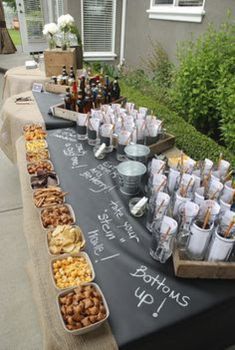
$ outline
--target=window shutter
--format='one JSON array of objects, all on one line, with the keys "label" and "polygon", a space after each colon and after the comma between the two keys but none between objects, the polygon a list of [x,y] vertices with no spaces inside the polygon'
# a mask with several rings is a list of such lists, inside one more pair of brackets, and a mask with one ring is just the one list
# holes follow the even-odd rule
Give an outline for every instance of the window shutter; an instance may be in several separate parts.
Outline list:
[{"label": "window shutter", "polygon": [[181,6],[203,6],[203,0],[179,0],[179,1],[178,5]]},{"label": "window shutter", "polygon": [[114,4],[113,0],[83,0],[83,25],[84,47],[84,52],[112,52],[113,34],[113,16]]}]

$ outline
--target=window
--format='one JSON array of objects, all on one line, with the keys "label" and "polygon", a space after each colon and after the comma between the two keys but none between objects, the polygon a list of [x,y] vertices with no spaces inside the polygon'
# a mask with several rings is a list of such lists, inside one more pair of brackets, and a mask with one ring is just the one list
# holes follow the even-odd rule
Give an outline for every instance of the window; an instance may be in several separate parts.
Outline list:
[{"label": "window", "polygon": [[150,9],[146,11],[149,13],[149,18],[151,19],[172,20],[177,21],[196,22],[200,23],[204,14],[205,14],[204,8],[205,0],[150,0]]},{"label": "window", "polygon": [[84,58],[91,60],[95,60],[100,59],[107,60],[114,59],[116,56],[114,52],[115,48],[115,32],[116,10],[116,0],[81,0],[82,16],[82,36],[84,52]]}]

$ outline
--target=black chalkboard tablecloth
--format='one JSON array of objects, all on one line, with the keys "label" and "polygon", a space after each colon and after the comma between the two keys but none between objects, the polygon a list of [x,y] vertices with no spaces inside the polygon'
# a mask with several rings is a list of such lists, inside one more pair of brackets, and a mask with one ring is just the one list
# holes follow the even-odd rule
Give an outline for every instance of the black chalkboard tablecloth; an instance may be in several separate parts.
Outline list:
[{"label": "black chalkboard tablecloth", "polygon": [[66,128],[74,126],[75,122],[67,120],[56,117],[53,116],[48,113],[51,106],[55,105],[62,102],[62,98],[61,95],[45,92],[33,92],[34,97],[44,120],[46,128],[48,130],[60,128]]},{"label": "black chalkboard tablecloth", "polygon": [[174,276],[172,260],[163,265],[155,261],[149,256],[150,236],[144,225],[144,219],[137,219],[130,216],[128,206],[128,198],[119,191],[115,167],[117,163],[114,152],[102,160],[96,160],[93,155],[92,148],[85,142],[78,142],[73,128],[48,131],[48,142],[52,161],[60,180],[61,187],[68,192],[67,201],[74,209],[78,225],[83,229],[87,241],[86,250],[93,262],[96,275],[96,281],[103,290],[110,308],[110,317],[109,322],[120,349],[185,349],[189,350],[193,349],[222,350],[235,342],[235,281],[205,280],[195,280],[181,279]]}]

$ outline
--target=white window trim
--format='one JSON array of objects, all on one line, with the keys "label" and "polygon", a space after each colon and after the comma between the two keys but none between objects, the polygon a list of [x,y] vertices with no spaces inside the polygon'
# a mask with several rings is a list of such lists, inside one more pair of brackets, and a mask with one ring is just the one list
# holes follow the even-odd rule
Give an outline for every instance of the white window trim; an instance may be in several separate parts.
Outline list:
[{"label": "white window trim", "polygon": [[110,52],[84,52],[83,55],[84,60],[87,61],[105,60],[109,61],[112,60],[116,60],[114,59],[118,56],[114,53]]},{"label": "white window trim", "polygon": [[[113,10],[112,37],[112,51],[108,52],[89,52],[83,51],[83,56],[84,60],[91,61],[101,60],[105,61],[105,60],[109,61],[114,60],[117,56],[115,53],[115,44],[116,24],[116,1],[118,0],[113,0]],[[81,0],[81,37],[83,46],[84,48],[84,23],[83,4],[83,0]]]},{"label": "white window trim", "polygon": [[153,0],[150,0],[150,7],[151,8],[146,11],[149,15],[149,18],[152,19],[168,20],[175,21],[190,22],[201,23],[202,19],[205,14],[204,6],[205,4],[205,0],[203,1],[203,5],[201,6],[195,6],[189,7],[191,6],[185,7],[177,6],[178,2],[178,0],[174,0],[174,4],[172,5],[168,4],[164,5],[155,5],[153,4]]}]

